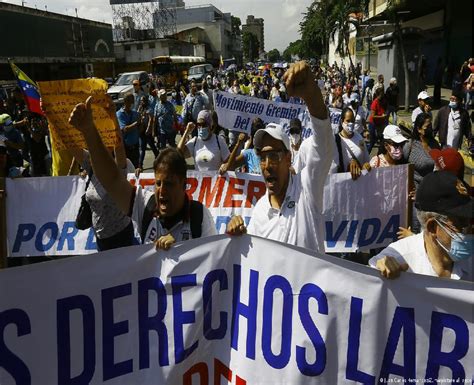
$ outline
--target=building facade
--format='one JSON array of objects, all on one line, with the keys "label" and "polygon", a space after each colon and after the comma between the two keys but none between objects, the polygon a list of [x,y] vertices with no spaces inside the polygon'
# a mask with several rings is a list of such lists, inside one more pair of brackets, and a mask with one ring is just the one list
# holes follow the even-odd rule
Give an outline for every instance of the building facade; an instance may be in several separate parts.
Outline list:
[{"label": "building facade", "polygon": [[256,18],[252,15],[247,16],[246,24],[242,25],[242,33],[248,32],[253,34],[256,36],[259,43],[259,52],[265,52],[264,39],[264,18]]},{"label": "building facade", "polygon": [[427,84],[433,84],[436,73],[443,73],[443,82],[444,86],[451,88],[453,79],[459,71],[462,63],[472,56],[472,0],[464,0],[453,1],[445,0],[433,0],[429,2],[371,0],[369,4],[368,16],[363,24],[387,25],[383,30],[372,33],[371,39],[378,49],[376,70],[386,76],[395,76],[400,79],[403,85],[403,70],[399,46],[397,51],[397,40],[393,34],[396,21],[400,23],[402,34],[402,43],[406,52],[406,57],[410,74],[410,84],[414,90],[410,98],[411,105],[415,102],[417,92]]},{"label": "building facade", "polygon": [[[192,41],[197,44],[206,46],[205,58],[212,64],[217,65],[221,56],[224,58],[232,58],[241,53],[241,44],[238,43],[232,33],[231,14],[222,12],[212,5],[197,6],[176,8],[176,24],[177,34],[174,36],[186,41]],[[160,19],[160,14],[156,13],[154,17],[154,23],[158,24],[166,21]]]},{"label": "building facade", "polygon": [[0,2],[0,33],[4,38],[0,47],[0,80],[13,79],[13,74],[8,63],[8,58],[14,62],[34,80],[50,80],[76,78],[91,76],[104,77],[112,76],[115,59],[111,25],[93,21]]}]

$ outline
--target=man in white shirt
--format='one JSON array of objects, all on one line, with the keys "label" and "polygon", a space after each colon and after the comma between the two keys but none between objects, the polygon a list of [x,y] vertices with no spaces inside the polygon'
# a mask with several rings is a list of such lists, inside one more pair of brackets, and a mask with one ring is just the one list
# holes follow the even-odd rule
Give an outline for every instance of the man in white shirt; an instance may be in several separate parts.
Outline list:
[{"label": "man in white shirt", "polygon": [[416,119],[419,114],[424,113],[422,112],[427,113],[431,116],[431,107],[429,103],[430,96],[429,95],[426,91],[423,91],[418,94],[417,100],[418,98],[418,104],[419,106],[413,110],[411,118],[412,122],[413,126],[414,124]]},{"label": "man in white shirt", "polygon": [[423,229],[422,233],[402,239],[391,244],[377,255],[369,260],[369,265],[378,269],[385,278],[397,278],[403,270],[419,274],[465,280],[474,281],[473,260],[473,249],[474,239],[472,225],[472,215],[473,203],[464,184],[454,175],[447,171],[437,171],[425,176],[416,193],[415,205],[417,209],[417,215]]},{"label": "man in white shirt", "polygon": [[[251,234],[310,249],[324,254],[324,219],[322,212],[324,185],[333,156],[333,135],[321,92],[308,65],[302,61],[291,66],[284,77],[288,94],[299,97],[304,100],[311,116],[311,124],[314,134],[306,140],[307,145],[300,147],[300,155],[305,158],[304,166],[294,175],[290,172],[291,160],[290,141],[282,126],[272,123],[255,133],[254,146],[260,158],[261,169],[265,180],[267,191],[256,204],[247,230]],[[227,232],[232,235],[240,235],[247,231],[242,217],[235,215],[228,224]]]}]

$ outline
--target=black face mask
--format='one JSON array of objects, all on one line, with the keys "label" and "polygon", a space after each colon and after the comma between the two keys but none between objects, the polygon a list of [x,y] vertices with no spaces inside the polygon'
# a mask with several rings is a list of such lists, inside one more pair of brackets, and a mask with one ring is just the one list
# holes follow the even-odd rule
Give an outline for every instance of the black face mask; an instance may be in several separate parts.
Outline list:
[{"label": "black face mask", "polygon": [[301,130],[295,129],[290,129],[290,134],[292,135],[297,134],[301,134]]}]

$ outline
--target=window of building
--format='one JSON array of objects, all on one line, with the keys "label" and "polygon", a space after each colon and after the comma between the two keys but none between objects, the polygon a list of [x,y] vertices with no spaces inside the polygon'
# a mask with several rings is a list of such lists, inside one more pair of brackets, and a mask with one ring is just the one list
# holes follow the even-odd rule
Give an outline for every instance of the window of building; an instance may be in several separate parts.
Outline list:
[{"label": "window of building", "polygon": [[143,44],[137,44],[136,49],[138,50],[142,50],[143,48]]},{"label": "window of building", "polygon": [[149,45],[148,45],[150,49],[154,49],[155,47],[155,43],[149,43]]},{"label": "window of building", "polygon": [[129,46],[125,46],[125,51],[130,51],[131,49],[131,47]]}]

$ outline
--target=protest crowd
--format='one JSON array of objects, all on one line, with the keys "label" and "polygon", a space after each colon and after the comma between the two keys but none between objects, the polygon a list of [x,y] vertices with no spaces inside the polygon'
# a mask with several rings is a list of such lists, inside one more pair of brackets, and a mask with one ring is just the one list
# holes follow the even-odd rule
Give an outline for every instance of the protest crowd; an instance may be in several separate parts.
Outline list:
[{"label": "protest crowd", "polygon": [[[473,324],[462,305],[471,301],[466,288],[474,282],[473,181],[466,176],[465,156],[472,158],[472,90],[474,62],[471,58],[454,82],[448,104],[437,110],[427,89],[420,89],[412,114],[402,113],[402,93],[394,77],[388,81],[357,66],[300,61],[290,65],[211,72],[201,82],[181,80],[172,85],[152,74],[147,88],[137,79],[120,104],[106,94],[105,80],[91,79],[38,83],[36,98],[22,86],[14,90],[8,100],[0,101],[0,199],[6,184],[7,203],[33,190],[38,194],[54,183],[48,203],[34,197],[37,212],[53,211],[58,220],[38,225],[17,204],[21,217],[8,232],[8,267],[35,263],[30,251],[42,261],[74,254],[81,256],[23,268],[25,274],[34,274],[33,268],[48,264],[56,268],[39,278],[47,281],[54,274],[52,289],[44,282],[45,292],[59,287],[62,293],[45,295],[57,316],[43,317],[43,300],[31,306],[30,314],[41,327],[34,338],[57,338],[58,383],[95,383],[129,375],[142,379],[132,383],[193,383],[192,376],[208,384],[208,364],[214,362],[214,384],[224,375],[230,383],[233,369],[237,384],[247,384],[237,373],[267,362],[256,378],[266,378],[268,370],[288,368],[299,381],[326,375],[321,383],[340,383],[340,377],[360,383],[388,382],[392,375],[414,380],[421,371],[414,366],[427,358],[426,378],[439,378],[451,369],[453,381],[471,375],[468,328]],[[30,332],[20,328],[20,317],[29,317],[6,297],[1,300],[12,308],[0,314],[0,347],[10,355],[0,363],[0,383],[4,372],[16,379],[26,377],[29,367],[8,349],[24,349],[27,343],[6,347],[2,335],[4,329],[7,343],[14,340],[9,324],[16,323],[19,337]],[[342,314],[347,285],[376,288],[372,305],[350,292],[350,311]],[[380,356],[383,362],[358,370],[360,340],[368,345],[369,356]],[[227,358],[230,347],[211,349],[229,330],[231,348],[243,357]],[[34,370],[51,379],[56,373],[35,357]],[[305,254],[304,266],[323,266],[320,272],[304,271],[291,254]],[[442,352],[443,328],[451,330],[452,352]],[[86,258],[95,269],[87,279],[76,269]],[[370,327],[370,342],[360,338],[362,313]],[[395,364],[398,339],[403,341],[404,366]],[[25,74],[12,65],[21,84],[37,87]],[[261,333],[262,359],[255,355],[256,333]],[[379,352],[385,329],[390,328],[385,354]],[[140,363],[138,372],[131,360],[117,362],[125,353]],[[277,355],[271,348],[281,333],[281,352]],[[345,348],[347,331],[347,363],[336,362]],[[255,247],[265,266],[249,257]],[[123,259],[125,265],[110,266],[111,257]],[[312,282],[315,273],[330,283]],[[85,367],[81,373],[75,373],[77,362]],[[435,298],[430,304],[419,304],[426,298]],[[259,306],[263,308],[262,319],[256,317]],[[166,374],[156,382],[155,371]],[[273,316],[281,301],[281,315]],[[10,206],[6,215],[17,216]],[[150,366],[150,352],[157,355]],[[272,263],[273,256],[284,263]]]},{"label": "protest crowd", "polygon": [[[83,224],[84,229],[93,226],[99,251],[141,243],[154,242],[157,248],[167,249],[176,242],[216,234],[216,225],[206,205],[188,198],[185,191],[187,170],[193,168],[200,172],[216,171],[223,176],[229,171],[262,175],[267,192],[255,205],[250,224],[237,215],[227,224],[227,233],[233,235],[248,233],[324,253],[324,225],[321,213],[324,183],[328,174],[349,172],[354,182],[376,168],[411,164],[414,170],[414,187],[409,199],[415,203],[411,228],[400,228],[398,241],[383,250],[375,249],[367,253],[335,253],[336,256],[368,264],[379,269],[385,277],[393,277],[406,270],[430,275],[472,279],[472,268],[466,277],[472,258],[472,189],[464,178],[464,161],[458,150],[465,146],[472,156],[473,144],[471,131],[472,75],[466,76],[465,64],[459,75],[466,78],[454,84],[448,106],[441,107],[433,120],[431,96],[423,89],[418,94],[418,107],[414,109],[409,124],[398,117],[402,95],[394,77],[386,87],[383,75],[374,78],[359,64],[355,67],[299,62],[288,67],[255,69],[249,68],[239,71],[210,73],[201,83],[182,81],[167,89],[159,77],[153,77],[152,87],[146,93],[138,80],[133,81],[133,92],[126,95],[122,106],[109,105],[107,112],[116,125],[119,142],[114,148],[106,148],[95,128],[92,112],[93,97],[77,105],[70,114],[69,123],[84,136],[86,147],[56,151],[49,130],[46,115],[29,111],[20,89],[15,89],[10,99],[0,103],[0,176],[13,178],[70,175],[80,172],[87,180],[84,202],[92,219]],[[218,92],[306,107],[309,114],[309,131],[304,134],[301,120],[295,116],[285,126],[255,118],[246,132],[223,128],[214,105]],[[126,174],[133,173],[138,177],[143,170],[148,146],[156,159],[153,164],[156,186],[155,193],[130,185]],[[471,58],[467,67],[474,74],[474,64]]]}]

